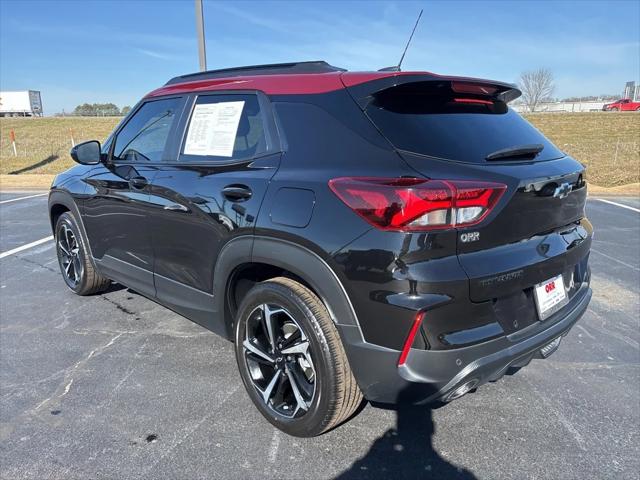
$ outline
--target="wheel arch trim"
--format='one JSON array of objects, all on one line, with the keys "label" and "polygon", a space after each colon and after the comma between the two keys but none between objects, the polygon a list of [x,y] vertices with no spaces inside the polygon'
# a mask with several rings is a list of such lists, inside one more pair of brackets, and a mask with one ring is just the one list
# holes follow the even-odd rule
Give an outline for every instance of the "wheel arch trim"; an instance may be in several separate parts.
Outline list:
[{"label": "wheel arch trim", "polygon": [[91,248],[80,211],[74,199],[71,194],[65,191],[57,190],[51,190],[48,201],[48,209],[49,217],[53,233],[55,237],[55,226],[53,223],[52,210],[55,205],[61,205],[65,207],[70,211],[77,223],[79,228],[83,243],[88,251],[90,260],[92,262],[94,269],[98,270]]},{"label": "wheel arch trim", "polygon": [[227,303],[233,272],[243,264],[254,263],[262,263],[287,270],[304,280],[316,292],[327,309],[334,324],[357,327],[360,331],[358,319],[354,308],[344,286],[332,268],[319,255],[307,248],[289,241],[272,237],[248,235],[236,238],[227,243],[220,253],[215,267],[213,287],[218,312],[224,313],[228,327],[232,331],[233,318],[228,318],[230,314]]}]

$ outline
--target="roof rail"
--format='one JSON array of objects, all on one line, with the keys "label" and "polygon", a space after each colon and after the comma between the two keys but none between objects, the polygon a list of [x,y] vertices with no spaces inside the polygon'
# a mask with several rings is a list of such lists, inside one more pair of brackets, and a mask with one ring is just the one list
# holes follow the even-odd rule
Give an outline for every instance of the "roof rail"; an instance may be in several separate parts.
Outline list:
[{"label": "roof rail", "polygon": [[242,76],[268,75],[283,74],[305,74],[322,73],[346,71],[346,69],[333,66],[324,61],[307,61],[300,62],[273,64],[257,65],[206,71],[183,75],[172,78],[164,85],[170,85],[185,82],[218,78]]}]

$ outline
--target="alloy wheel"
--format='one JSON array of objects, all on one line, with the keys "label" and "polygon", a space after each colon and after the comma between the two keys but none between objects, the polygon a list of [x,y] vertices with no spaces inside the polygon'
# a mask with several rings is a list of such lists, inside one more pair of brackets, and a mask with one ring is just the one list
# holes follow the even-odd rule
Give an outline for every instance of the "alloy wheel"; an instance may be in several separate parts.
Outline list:
[{"label": "alloy wheel", "polygon": [[83,264],[80,257],[80,246],[76,236],[68,225],[63,224],[58,232],[57,241],[57,247],[63,273],[68,284],[74,288],[78,286],[82,278],[83,268]]},{"label": "alloy wheel", "polygon": [[271,303],[265,303],[255,308],[249,315],[246,323],[243,344],[244,357],[251,382],[267,407],[275,413],[286,418],[295,418],[303,416],[309,409],[315,396],[316,386],[316,373],[311,354],[309,340],[298,323],[290,313],[282,307]]}]

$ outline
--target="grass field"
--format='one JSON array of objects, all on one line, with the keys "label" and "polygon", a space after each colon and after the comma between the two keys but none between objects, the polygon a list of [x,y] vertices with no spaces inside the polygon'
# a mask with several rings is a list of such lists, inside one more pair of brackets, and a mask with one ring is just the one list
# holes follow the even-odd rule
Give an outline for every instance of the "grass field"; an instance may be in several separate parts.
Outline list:
[{"label": "grass field", "polygon": [[[121,119],[116,117],[81,117],[73,118],[0,118],[0,174],[56,174],[75,164],[68,154],[72,144],[72,136],[76,143],[94,139],[104,140]],[[15,132],[17,155],[15,157],[10,141],[10,130]]]},{"label": "grass field", "polygon": [[[545,134],[561,149],[588,166],[588,180],[595,185],[610,187],[640,182],[640,114],[633,112],[593,112],[585,113],[530,114],[526,118]],[[54,174],[74,165],[68,154],[73,136],[76,143],[91,139],[104,140],[119,121],[119,118],[84,118],[0,118],[0,174]],[[18,156],[14,156],[9,137],[11,129],[15,131]]]},{"label": "grass field", "polygon": [[599,186],[610,187],[640,182],[640,114],[636,112],[591,112],[589,113],[556,113],[532,114],[525,116],[533,125],[541,131],[562,150],[588,166],[587,175],[588,181]]}]

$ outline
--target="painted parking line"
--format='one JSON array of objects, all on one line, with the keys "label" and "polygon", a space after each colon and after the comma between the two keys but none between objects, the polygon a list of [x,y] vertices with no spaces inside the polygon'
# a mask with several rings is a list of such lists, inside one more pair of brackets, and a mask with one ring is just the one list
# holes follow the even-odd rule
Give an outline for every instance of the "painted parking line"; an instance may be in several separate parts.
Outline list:
[{"label": "painted parking line", "polygon": [[48,193],[40,193],[42,194],[38,194],[21,197],[14,198],[0,201],[0,204],[4,204],[18,201],[23,200],[39,197],[48,195]]},{"label": "painted parking line", "polygon": [[631,210],[635,212],[640,213],[640,209],[623,204],[608,200],[599,198],[594,198],[594,200],[595,200],[609,204],[623,208]]},{"label": "painted parking line", "polygon": [[597,250],[592,247],[590,252],[593,252],[603,256],[608,259],[613,261],[617,263],[632,269],[636,271],[640,271],[640,268],[630,264]]},{"label": "painted parking line", "polygon": [[0,253],[0,259],[13,255],[31,248],[53,240],[53,236],[52,235],[41,239],[15,248],[4,252]]}]

